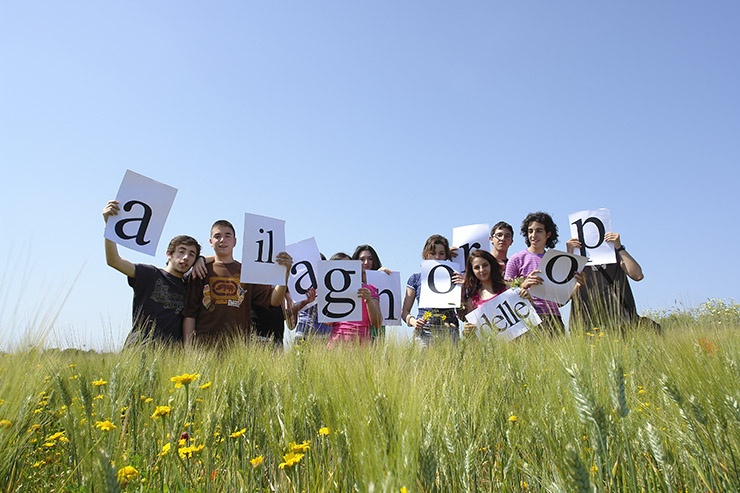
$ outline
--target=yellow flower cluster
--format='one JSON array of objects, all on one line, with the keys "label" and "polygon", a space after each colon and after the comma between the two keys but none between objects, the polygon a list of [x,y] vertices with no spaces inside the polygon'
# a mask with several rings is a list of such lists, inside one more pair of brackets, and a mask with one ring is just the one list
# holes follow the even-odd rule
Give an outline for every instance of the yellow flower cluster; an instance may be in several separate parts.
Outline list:
[{"label": "yellow flower cluster", "polygon": [[108,420],[104,421],[98,421],[95,423],[95,427],[103,431],[104,431],[108,432],[113,430],[116,428],[115,424]]},{"label": "yellow flower cluster", "polygon": [[183,385],[187,386],[191,383],[199,378],[201,374],[195,373],[191,374],[185,373],[184,374],[176,376],[171,377],[170,381],[175,383],[175,388],[179,388],[183,386]]},{"label": "yellow flower cluster", "polygon": [[154,413],[151,416],[152,419],[157,419],[161,417],[166,417],[170,415],[171,413],[171,407],[166,405],[162,405],[164,406],[156,406]]},{"label": "yellow flower cluster", "polygon": [[117,476],[118,482],[124,485],[135,479],[139,476],[139,472],[135,468],[131,466],[125,466],[117,471]]},{"label": "yellow flower cluster", "polygon": [[178,453],[180,457],[184,459],[187,458],[191,458],[195,454],[199,453],[206,447],[202,444],[197,446],[193,445],[186,447],[182,447],[178,449]]}]

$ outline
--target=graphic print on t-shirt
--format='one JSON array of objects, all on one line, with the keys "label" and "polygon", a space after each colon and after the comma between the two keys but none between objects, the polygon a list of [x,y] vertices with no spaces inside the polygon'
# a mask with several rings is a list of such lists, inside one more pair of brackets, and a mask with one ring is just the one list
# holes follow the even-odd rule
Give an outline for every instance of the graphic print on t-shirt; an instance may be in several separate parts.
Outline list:
[{"label": "graphic print on t-shirt", "polygon": [[205,307],[211,309],[211,304],[216,305],[226,305],[230,307],[240,307],[245,298],[245,291],[242,287],[239,281],[239,277],[210,277],[210,285],[204,286],[203,295],[203,303]]},{"label": "graphic print on t-shirt", "polygon": [[184,303],[184,294],[173,292],[164,280],[160,279],[157,279],[153,290],[150,299],[155,302],[161,304],[163,309],[173,309],[175,313],[179,313],[182,311]]}]

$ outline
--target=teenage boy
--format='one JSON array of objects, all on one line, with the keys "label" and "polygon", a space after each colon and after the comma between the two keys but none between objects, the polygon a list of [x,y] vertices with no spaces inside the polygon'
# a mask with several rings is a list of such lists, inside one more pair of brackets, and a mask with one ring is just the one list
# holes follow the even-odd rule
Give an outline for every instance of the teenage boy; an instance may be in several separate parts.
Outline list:
[{"label": "teenage boy", "polygon": [[511,246],[513,242],[513,238],[514,234],[512,226],[504,221],[497,222],[491,230],[489,239],[492,246],[492,254],[499,264],[502,274],[505,274],[506,265],[508,262],[508,250]]},{"label": "teenage boy", "polygon": [[215,251],[215,258],[206,262],[206,276],[202,279],[193,278],[188,287],[184,314],[183,329],[185,345],[195,342],[208,346],[223,346],[236,341],[246,342],[252,331],[251,311],[253,306],[261,306],[266,309],[272,306],[281,307],[286,291],[288,274],[292,265],[292,257],[283,251],[276,256],[276,262],[286,267],[286,285],[273,286],[240,283],[241,263],[234,259],[233,254],[237,241],[234,227],[229,221],[219,220],[212,225],[209,243]]},{"label": "teenage boy", "polygon": [[[507,263],[504,277],[508,282],[518,278],[522,279],[520,287],[526,289],[544,283],[540,275],[539,266],[547,248],[553,248],[558,240],[558,229],[551,216],[544,212],[535,212],[527,215],[521,224],[521,233],[524,237],[527,248],[513,255]],[[561,316],[558,303],[531,296],[532,303],[542,322],[542,327],[551,335],[564,333],[565,328]]]},{"label": "teenage boy", "polygon": [[[187,286],[185,275],[199,256],[201,247],[195,239],[189,236],[180,235],[173,238],[166,249],[167,262],[164,269],[145,264],[135,264],[120,257],[116,243],[105,238],[105,252],[107,264],[127,276],[129,285],[134,289],[133,312],[133,324],[132,329],[125,342],[126,346],[152,341],[156,343],[182,344],[182,314]],[[107,203],[102,213],[106,224],[110,216],[116,216],[120,209],[118,201],[112,200]]]},{"label": "teenage boy", "polygon": [[[589,266],[584,269],[584,276],[586,289],[580,290],[574,295],[570,318],[570,326],[583,328],[588,330],[594,327],[612,327],[623,330],[628,327],[643,324],[660,332],[660,325],[653,321],[638,315],[634,298],[630,285],[629,280],[640,281],[644,278],[642,268],[622,244],[619,233],[607,232],[604,237],[605,241],[613,243],[615,249],[617,262],[609,264]],[[576,237],[567,242],[567,252],[572,253],[581,249],[581,243]]]}]

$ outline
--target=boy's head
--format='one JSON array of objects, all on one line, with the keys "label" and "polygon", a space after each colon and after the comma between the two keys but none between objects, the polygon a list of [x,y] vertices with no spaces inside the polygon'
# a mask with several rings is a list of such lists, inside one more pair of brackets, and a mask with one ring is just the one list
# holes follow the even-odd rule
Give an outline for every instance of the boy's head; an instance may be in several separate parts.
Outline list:
[{"label": "boy's head", "polygon": [[236,245],[237,241],[234,227],[228,220],[218,220],[212,225],[209,242],[213,249],[217,257],[231,257],[233,253],[233,249]]},{"label": "boy's head", "polygon": [[337,252],[330,257],[330,260],[352,260],[351,256],[343,252]]},{"label": "boy's head", "polygon": [[489,239],[493,247],[494,251],[502,251],[507,252],[513,241],[514,230],[512,226],[506,222],[500,221],[493,226],[491,230]]},{"label": "boy's head", "polygon": [[192,266],[195,261],[199,256],[201,251],[201,247],[197,241],[192,237],[184,235],[178,235],[171,240],[166,250],[167,264],[170,269],[174,270],[173,274],[185,274]]},{"label": "boy's head", "polygon": [[[528,214],[522,222],[521,233],[524,236],[527,247],[531,247],[533,241],[537,242],[542,241],[547,248],[553,248],[558,241],[558,229],[551,216],[544,212],[539,211]],[[539,231],[540,228],[544,231]]]}]

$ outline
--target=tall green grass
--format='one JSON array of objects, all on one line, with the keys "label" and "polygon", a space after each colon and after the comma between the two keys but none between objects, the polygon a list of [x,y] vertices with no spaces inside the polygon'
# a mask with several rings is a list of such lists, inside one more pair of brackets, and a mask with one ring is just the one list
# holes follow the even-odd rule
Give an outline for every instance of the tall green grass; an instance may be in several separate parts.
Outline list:
[{"label": "tall green grass", "polygon": [[[491,338],[421,349],[413,345],[391,344],[329,350],[320,344],[306,343],[281,354],[255,345],[224,352],[129,350],[114,354],[35,349],[0,355],[0,491],[400,491],[668,491],[740,491],[740,414],[739,323],[729,304],[730,311],[693,313],[689,316],[663,317],[663,335],[650,332],[611,333],[607,328],[596,328],[558,338],[532,336],[507,344]],[[171,377],[199,373],[198,378],[176,389]]]}]

